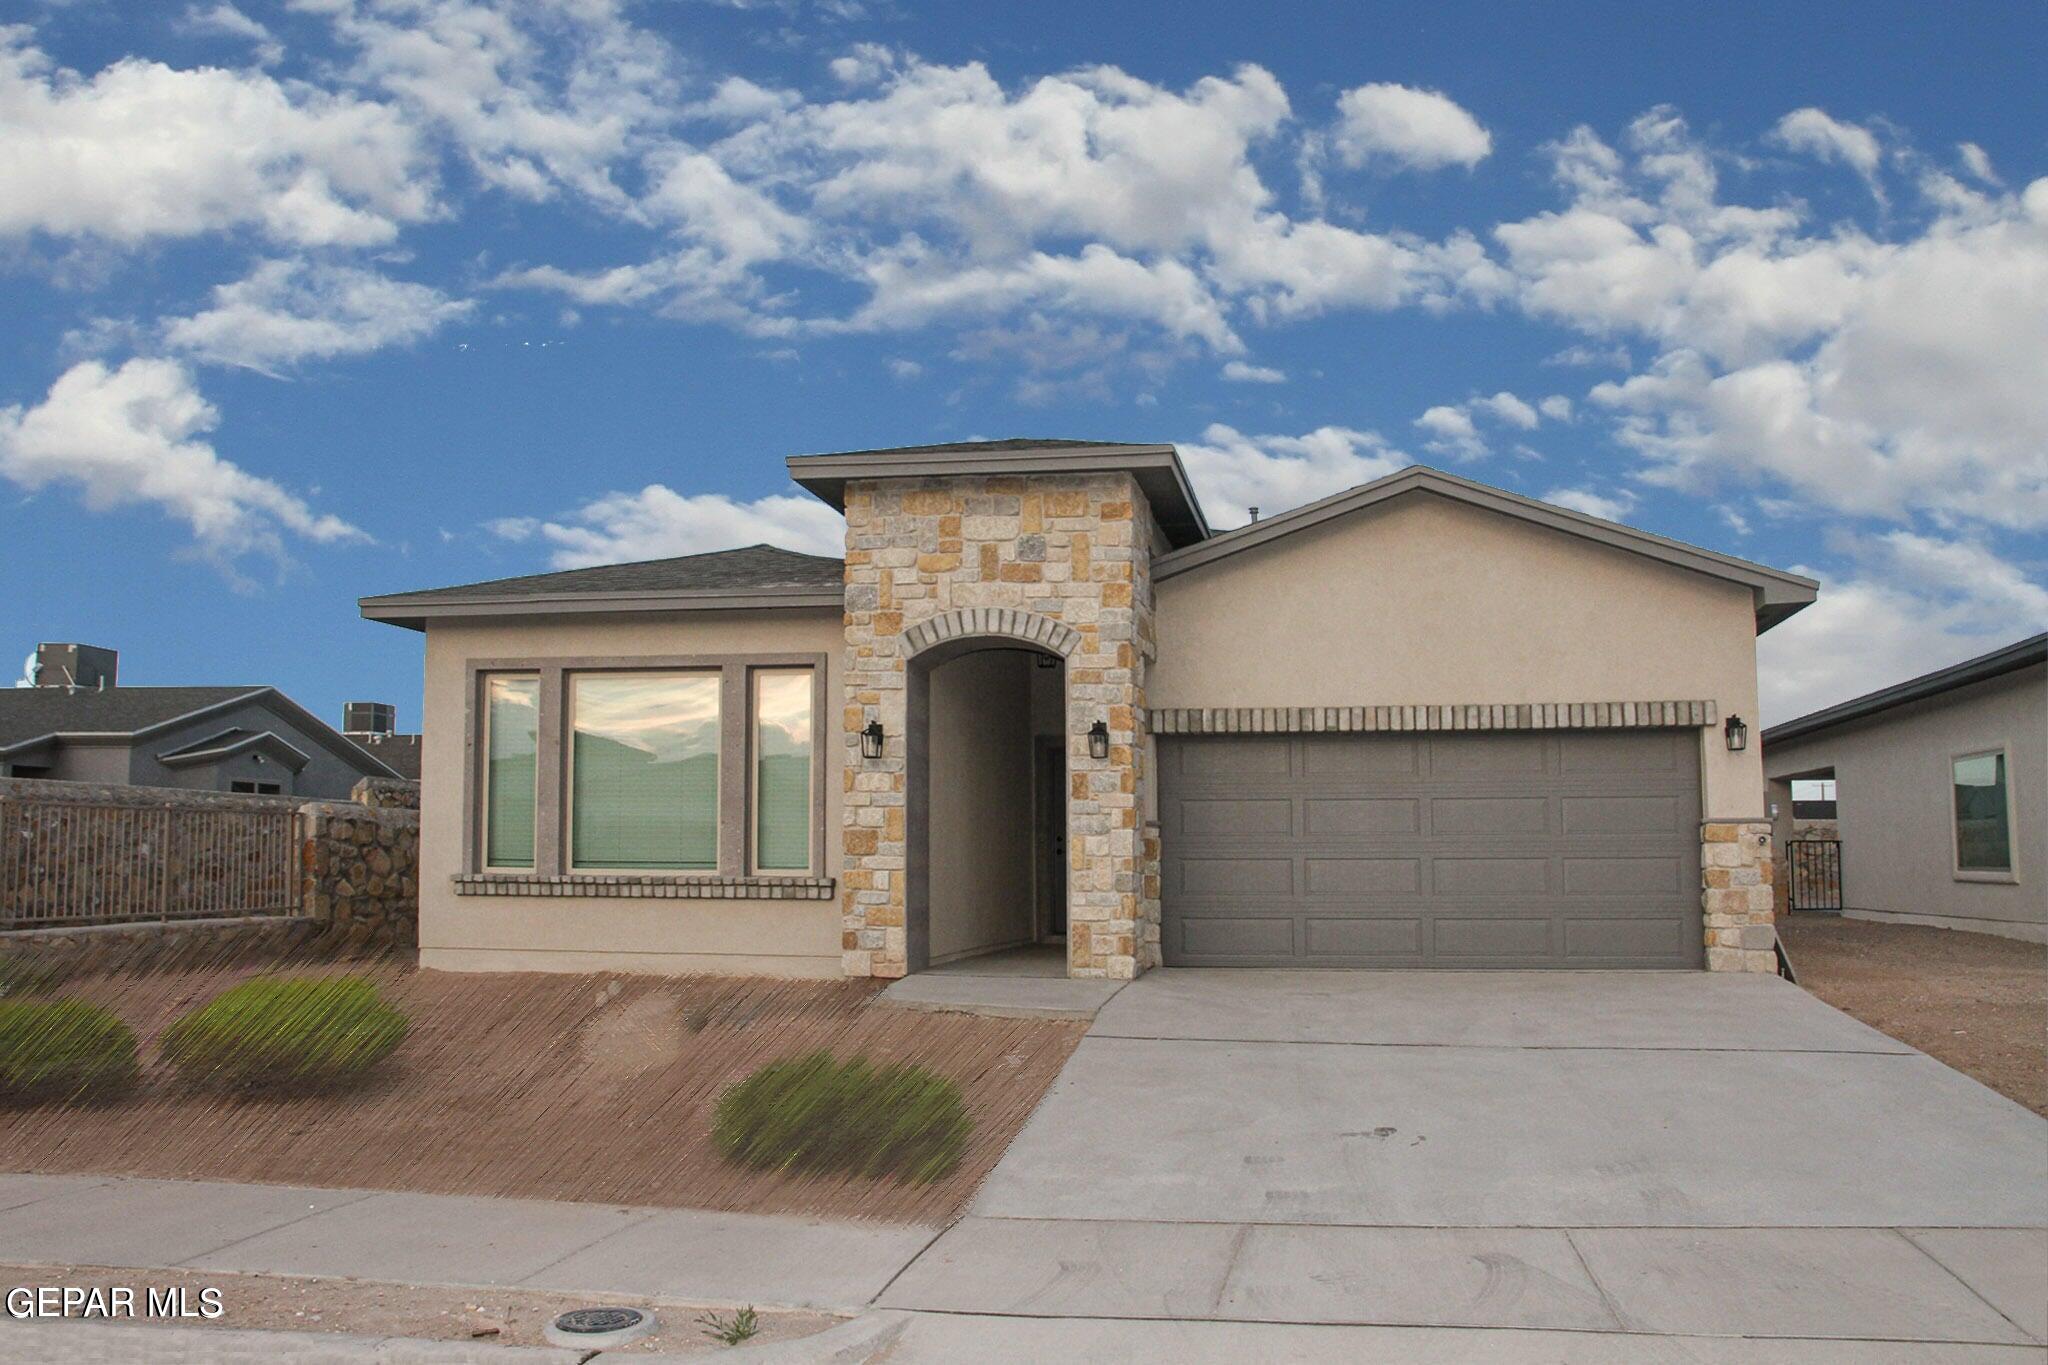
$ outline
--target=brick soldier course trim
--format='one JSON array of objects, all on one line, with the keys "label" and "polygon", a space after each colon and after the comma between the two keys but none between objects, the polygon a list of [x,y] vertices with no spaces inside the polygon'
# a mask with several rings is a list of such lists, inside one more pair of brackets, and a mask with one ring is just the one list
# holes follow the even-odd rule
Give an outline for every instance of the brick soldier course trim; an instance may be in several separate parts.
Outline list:
[{"label": "brick soldier course trim", "polygon": [[1365,705],[1334,707],[1204,708],[1154,708],[1147,714],[1153,734],[1319,733],[1617,728],[1694,728],[1717,724],[1718,708],[1714,701],[1601,701],[1510,704],[1458,703],[1435,705]]}]

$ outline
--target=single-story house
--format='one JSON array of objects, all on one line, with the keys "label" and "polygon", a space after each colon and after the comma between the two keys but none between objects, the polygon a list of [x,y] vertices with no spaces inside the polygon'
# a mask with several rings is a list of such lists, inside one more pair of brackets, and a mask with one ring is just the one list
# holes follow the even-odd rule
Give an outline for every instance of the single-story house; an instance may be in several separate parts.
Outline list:
[{"label": "single-story house", "polygon": [[[0,776],[346,800],[355,784],[365,777],[394,778],[401,774],[271,686],[118,686],[114,651],[64,644],[41,645],[36,685],[0,690]],[[96,660],[91,673],[80,674],[64,663],[82,657]]]},{"label": "single-story house", "polygon": [[1793,782],[1833,781],[1835,847],[1802,843],[1799,856],[1818,856],[1822,888],[1847,916],[1964,929],[2048,943],[2048,819],[2048,632],[1764,730],[1762,753],[1780,850],[1796,837]]},{"label": "single-story house", "polygon": [[1008,945],[1063,941],[1071,975],[1129,977],[1153,965],[1775,969],[1762,772],[1746,730],[1757,703],[1755,636],[1814,600],[1814,582],[1419,466],[1233,531],[1211,529],[1172,446],[1015,439],[792,457],[791,477],[846,516],[843,560],[764,546],[362,599],[365,617],[425,632],[421,963],[438,968],[745,972],[892,977]]}]

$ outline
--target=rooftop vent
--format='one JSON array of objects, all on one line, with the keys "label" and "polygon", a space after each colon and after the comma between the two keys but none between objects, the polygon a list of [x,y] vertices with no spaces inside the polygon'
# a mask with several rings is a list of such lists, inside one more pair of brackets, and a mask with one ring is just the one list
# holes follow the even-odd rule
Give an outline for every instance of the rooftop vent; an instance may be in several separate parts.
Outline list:
[{"label": "rooftop vent", "polygon": [[112,687],[116,684],[118,654],[115,650],[74,643],[40,643],[27,662],[23,682],[31,686],[94,689]]},{"label": "rooftop vent", "polygon": [[384,736],[395,733],[396,712],[393,703],[353,701],[344,704],[343,733],[350,735]]}]

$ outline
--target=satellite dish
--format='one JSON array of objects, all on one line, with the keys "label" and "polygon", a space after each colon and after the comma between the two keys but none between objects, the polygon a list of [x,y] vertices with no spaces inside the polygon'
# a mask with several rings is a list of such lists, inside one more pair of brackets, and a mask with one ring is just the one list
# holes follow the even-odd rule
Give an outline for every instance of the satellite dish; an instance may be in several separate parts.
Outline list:
[{"label": "satellite dish", "polygon": [[37,686],[41,667],[38,651],[33,651],[25,658],[22,679],[16,683],[16,687],[31,688]]}]

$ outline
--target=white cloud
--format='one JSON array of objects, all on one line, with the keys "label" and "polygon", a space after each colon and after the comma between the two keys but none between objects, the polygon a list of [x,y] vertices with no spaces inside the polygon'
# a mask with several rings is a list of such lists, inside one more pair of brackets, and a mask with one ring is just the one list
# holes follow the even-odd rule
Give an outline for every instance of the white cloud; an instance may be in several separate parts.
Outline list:
[{"label": "white cloud", "polygon": [[1477,458],[1488,453],[1488,448],[1468,411],[1461,405],[1437,405],[1428,409],[1413,423],[1427,434],[1425,447],[1433,452],[1461,459]]},{"label": "white cloud", "polygon": [[142,59],[124,58],[89,78],[56,67],[26,41],[25,29],[0,27],[0,235],[90,236],[128,245],[157,237],[183,237],[247,226],[281,242],[307,246],[359,246],[389,243],[402,225],[434,213],[434,176],[411,128],[389,108],[353,97],[280,84],[267,75],[210,68],[182,71]]},{"label": "white cloud", "polygon": [[306,360],[367,353],[395,345],[411,345],[472,311],[472,301],[452,299],[430,286],[391,279],[372,270],[297,260],[263,261],[243,280],[214,289],[211,307],[192,316],[167,320],[164,326],[165,344],[202,360],[270,372]]},{"label": "white cloud", "polygon": [[894,378],[907,382],[920,378],[925,373],[923,364],[911,359],[902,357],[891,357],[886,363],[888,370]]},{"label": "white cloud", "polygon": [[617,492],[594,499],[563,519],[506,518],[486,524],[495,533],[518,542],[538,536],[552,545],[550,564],[559,569],[678,556],[765,543],[806,553],[839,555],[844,549],[844,523],[841,515],[808,494],[773,495],[744,502],[719,494],[685,495],[658,483],[634,492]]},{"label": "white cloud", "polygon": [[259,63],[266,66],[274,65],[283,60],[284,48],[268,28],[231,4],[223,2],[204,8],[196,4],[188,7],[183,22],[185,27],[196,32],[216,33],[244,40],[251,44]]},{"label": "white cloud", "polygon": [[1501,391],[1491,396],[1472,400],[1472,407],[1483,408],[1503,423],[1522,430],[1534,430],[1540,422],[1537,410],[1528,403],[1511,392]]},{"label": "white cloud", "polygon": [[1376,159],[1423,171],[1456,164],[1470,168],[1491,153],[1491,136],[1469,112],[1439,92],[1386,83],[1373,83],[1345,91],[1338,101],[1339,118],[1331,140],[1335,151],[1346,164],[1356,167]]},{"label": "white cloud", "polygon": [[202,553],[222,564],[253,549],[281,556],[285,531],[320,544],[364,538],[361,532],[335,516],[315,513],[300,497],[221,458],[203,436],[217,425],[218,413],[193,386],[189,374],[176,362],[136,358],[113,370],[94,360],[75,365],[58,379],[40,405],[0,408],[0,474],[32,493],[59,484],[76,486],[87,509],[98,512],[135,504],[152,505],[189,526]]},{"label": "white cloud", "polygon": [[1837,120],[1818,108],[1806,107],[1787,113],[1775,127],[1773,133],[1775,140],[1792,150],[1812,155],[1824,161],[1840,161],[1853,169],[1876,189],[1882,151],[1876,136],[1863,126]]},{"label": "white cloud", "polygon": [[1286,382],[1287,377],[1284,371],[1275,368],[1255,365],[1233,359],[1222,367],[1221,376],[1224,380],[1231,382],[1267,384],[1277,384]]},{"label": "white cloud", "polygon": [[1584,513],[1608,521],[1622,521],[1635,506],[1635,498],[1624,490],[1603,494],[1589,488],[1575,488],[1566,487],[1553,489],[1543,494],[1541,500]]},{"label": "white cloud", "polygon": [[1177,448],[1203,506],[1218,529],[1247,522],[1251,506],[1267,516],[1393,473],[1413,462],[1374,432],[1327,425],[1299,436],[1247,435],[1221,423],[1208,426],[1197,441],[1179,443]]},{"label": "white cloud", "polygon": [[1852,539],[1844,546],[1852,566],[1840,574],[1824,574],[1817,602],[1759,639],[1761,702],[1765,724],[1777,723],[1990,650],[2048,628],[2048,589],[2011,566],[1987,545],[1896,531],[1880,537]]},{"label": "white cloud", "polygon": [[1960,160],[1970,174],[1989,185],[2002,186],[2003,182],[1996,173],[1988,153],[1978,144],[1966,141],[1956,144]]},{"label": "white cloud", "polygon": [[1549,395],[1538,402],[1537,407],[1543,417],[1556,421],[1569,422],[1573,415],[1573,403],[1566,395]]}]

